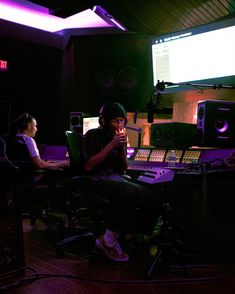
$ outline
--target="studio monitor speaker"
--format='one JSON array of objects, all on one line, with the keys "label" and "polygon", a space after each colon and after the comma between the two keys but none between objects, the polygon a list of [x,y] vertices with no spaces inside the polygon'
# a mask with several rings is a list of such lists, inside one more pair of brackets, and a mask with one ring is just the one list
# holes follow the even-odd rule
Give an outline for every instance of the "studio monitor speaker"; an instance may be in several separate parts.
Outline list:
[{"label": "studio monitor speaker", "polygon": [[[97,113],[101,106],[108,102],[119,102],[124,105],[127,111],[145,111],[147,101],[148,101],[152,91],[152,82],[150,73],[151,69],[151,60],[149,57],[149,39],[146,35],[128,34],[104,34],[100,35],[75,37],[71,38],[69,47],[70,53],[74,61],[73,73],[74,83],[72,90],[72,94],[74,98],[72,102],[74,107],[79,107],[88,112]],[[76,97],[83,97],[81,100]]]},{"label": "studio monitor speaker", "polygon": [[218,100],[207,100],[198,103],[197,116],[197,129],[198,143],[200,146],[223,147],[235,147],[235,102],[222,101]]},{"label": "studio monitor speaker", "polygon": [[81,112],[70,112],[70,118],[69,116],[70,124],[70,131],[80,133],[82,133],[83,119],[83,113]]},{"label": "studio monitor speaker", "polygon": [[151,132],[150,143],[156,147],[175,148],[186,148],[195,145],[196,139],[196,133],[197,129],[196,124],[192,124],[176,122],[172,122],[174,123],[156,123],[151,125]]}]

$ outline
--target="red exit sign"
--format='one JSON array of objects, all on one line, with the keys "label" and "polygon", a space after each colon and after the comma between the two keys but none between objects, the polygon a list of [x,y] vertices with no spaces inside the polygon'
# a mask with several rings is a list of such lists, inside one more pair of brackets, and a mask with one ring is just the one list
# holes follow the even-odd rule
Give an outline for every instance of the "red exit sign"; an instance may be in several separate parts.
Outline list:
[{"label": "red exit sign", "polygon": [[7,71],[8,69],[8,62],[5,60],[0,60],[0,71]]}]

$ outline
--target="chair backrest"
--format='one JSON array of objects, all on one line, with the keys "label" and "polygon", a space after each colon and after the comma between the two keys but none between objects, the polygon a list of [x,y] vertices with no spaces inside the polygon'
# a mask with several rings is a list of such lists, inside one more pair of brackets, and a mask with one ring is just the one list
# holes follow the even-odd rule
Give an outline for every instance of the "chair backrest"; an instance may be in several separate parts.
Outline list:
[{"label": "chair backrest", "polygon": [[82,174],[83,168],[81,152],[83,144],[83,134],[78,133],[66,130],[65,132],[67,144],[68,154],[69,154],[70,164],[72,171]]},{"label": "chair backrest", "polygon": [[20,136],[8,136],[6,139],[6,144],[7,148],[6,149],[6,153],[9,159],[13,161],[17,161],[22,162],[20,161],[28,162],[32,162],[32,160],[26,144],[24,138]]},{"label": "chair backrest", "polygon": [[10,161],[16,166],[18,166],[23,173],[31,174],[35,172],[35,167],[34,165],[26,144],[23,137],[17,136],[9,136],[5,139],[6,141],[6,155],[9,161]]},{"label": "chair backrest", "polygon": [[0,136],[0,183],[0,187],[4,187],[9,186],[9,183],[12,183],[12,179],[15,179],[15,177],[18,177],[19,169],[19,167],[9,160],[6,153],[7,153],[7,147],[6,138],[9,136]]}]

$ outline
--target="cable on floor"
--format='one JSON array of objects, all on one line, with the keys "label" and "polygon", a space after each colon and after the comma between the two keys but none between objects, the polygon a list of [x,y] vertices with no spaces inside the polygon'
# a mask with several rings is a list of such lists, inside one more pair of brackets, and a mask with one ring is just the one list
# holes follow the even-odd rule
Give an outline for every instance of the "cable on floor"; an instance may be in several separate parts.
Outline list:
[{"label": "cable on floor", "polygon": [[81,275],[56,274],[38,273],[32,268],[27,268],[35,272],[32,274],[30,274],[24,278],[17,281],[13,283],[0,287],[0,292],[2,293],[11,289],[33,282],[37,280],[49,278],[62,278],[77,279],[83,281],[87,281],[96,283],[111,284],[124,284],[128,285],[143,284],[163,284],[165,283],[169,285],[169,283],[176,284],[200,283],[205,282],[218,281],[219,279],[223,279],[229,276],[229,273],[225,269],[214,266],[199,264],[197,265],[192,265],[181,267],[175,268],[174,271],[185,270],[185,269],[190,270],[203,268],[210,269],[218,271],[218,274],[211,277],[196,277],[178,278],[153,279],[135,280],[121,280],[103,279],[99,279],[90,277],[80,276]]}]

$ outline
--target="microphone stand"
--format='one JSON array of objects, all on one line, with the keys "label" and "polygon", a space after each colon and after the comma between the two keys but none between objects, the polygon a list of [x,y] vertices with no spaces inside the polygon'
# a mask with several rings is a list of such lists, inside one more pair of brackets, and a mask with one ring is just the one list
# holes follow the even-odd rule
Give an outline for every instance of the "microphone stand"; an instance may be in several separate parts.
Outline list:
[{"label": "microphone stand", "polygon": [[[197,83],[181,82],[177,83],[173,82],[166,82],[158,80],[158,81],[155,87],[156,89],[156,93],[155,90],[151,96],[151,100],[148,102],[147,107],[147,111],[155,113],[156,112],[159,105],[160,104],[161,92],[164,91],[166,86],[191,86],[197,88],[202,88],[221,89],[235,89],[235,86],[233,85],[213,84],[201,84]],[[156,94],[156,103],[153,99],[153,96],[155,96]]]},{"label": "microphone stand", "polygon": [[[151,94],[151,98],[147,105],[147,111],[148,113],[152,113],[152,117],[157,110],[160,103],[161,96],[161,92],[164,91],[166,86],[191,86],[197,88],[202,88],[221,89],[235,89],[235,87],[234,85],[214,84],[201,84],[197,83],[181,82],[177,83],[173,82],[166,82],[158,80],[158,81],[155,88],[156,88],[156,92],[154,91],[152,95]],[[155,100],[154,102],[153,95],[154,97],[156,93],[156,102]]]},{"label": "microphone stand", "polygon": [[231,85],[215,84],[199,84],[195,83],[181,82],[177,83],[171,82],[167,82],[161,81],[163,82],[158,81],[156,87],[157,90],[159,90],[163,91],[165,88],[165,86],[179,86],[183,85],[197,87],[205,87],[215,89],[235,89],[235,86]]},{"label": "microphone stand", "polygon": [[[147,113],[151,115],[148,119],[148,122],[151,123],[154,121],[154,112],[155,114],[159,106],[161,97],[161,91],[165,89],[165,86],[163,82],[158,82],[156,86],[157,91],[157,95],[156,95],[154,90],[152,94],[151,93],[151,98],[146,107],[147,109]],[[156,99],[154,97],[156,96]]]}]

